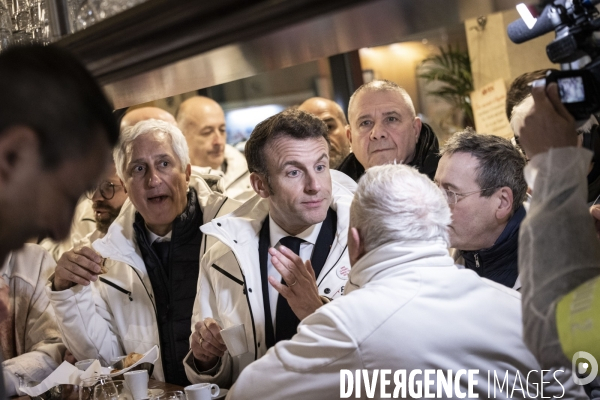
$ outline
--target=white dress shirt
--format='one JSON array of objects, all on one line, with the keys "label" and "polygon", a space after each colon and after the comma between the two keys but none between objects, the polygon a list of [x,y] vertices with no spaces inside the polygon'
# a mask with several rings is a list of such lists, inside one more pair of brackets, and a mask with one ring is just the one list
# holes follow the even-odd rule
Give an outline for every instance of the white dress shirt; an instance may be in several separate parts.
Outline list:
[{"label": "white dress shirt", "polygon": [[[321,229],[322,222],[312,226],[295,236],[305,241],[300,245],[300,258],[304,261],[311,259],[315,244]],[[282,238],[289,236],[294,236],[289,234],[284,230],[271,218],[269,218],[270,240],[271,247],[277,245]],[[276,307],[279,294],[275,288],[269,283],[269,298],[273,328],[275,332],[276,320]],[[271,262],[271,255],[268,253],[268,275],[274,277],[277,281],[281,281],[281,275],[273,265]]]},{"label": "white dress shirt", "polygon": [[171,240],[172,234],[172,230],[167,233],[166,235],[162,236],[160,236],[154,233],[146,226],[146,228],[148,239],[151,246],[155,241],[159,242],[170,242]]}]

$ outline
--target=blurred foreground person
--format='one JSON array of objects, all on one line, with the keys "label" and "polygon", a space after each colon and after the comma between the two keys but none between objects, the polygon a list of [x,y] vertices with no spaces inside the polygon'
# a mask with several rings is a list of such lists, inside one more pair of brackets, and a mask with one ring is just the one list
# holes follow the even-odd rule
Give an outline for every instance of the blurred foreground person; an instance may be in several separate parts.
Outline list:
[{"label": "blurred foreground person", "polygon": [[363,175],[365,170],[373,166],[396,163],[414,166],[421,172],[433,179],[436,171],[439,159],[439,146],[437,138],[431,128],[417,117],[412,100],[406,91],[395,83],[385,80],[376,80],[358,87],[350,99],[348,109],[348,118],[349,122],[347,133],[353,152],[346,157],[338,169],[356,181]]},{"label": "blurred foreground person", "polygon": [[32,244],[26,244],[22,249],[11,252],[0,269],[1,279],[0,297],[8,296],[10,307],[8,317],[0,323],[0,345],[4,361],[2,365],[6,387],[6,396],[23,395],[18,389],[20,385],[30,382],[40,382],[53,372],[62,362],[65,351],[60,332],[57,326],[54,312],[45,293],[45,286],[48,278],[54,270],[54,260],[42,247]]},{"label": "blurred foreground person", "polygon": [[[257,194],[234,212],[203,226],[202,232],[219,240],[202,258],[197,298],[195,302],[190,354],[186,359],[186,374],[193,383],[208,382],[229,388],[245,366],[264,355],[277,342],[291,338],[296,332],[299,322],[327,302],[342,296],[349,269],[349,262],[346,241],[352,192],[337,180],[341,172],[329,170],[329,156],[328,131],[325,123],[313,115],[299,110],[286,110],[263,121],[256,126],[245,148],[254,189]],[[243,325],[247,353],[232,356],[225,345],[220,330]],[[287,257],[294,261],[287,265]]]},{"label": "blurred foreground person", "polygon": [[177,112],[177,123],[185,136],[190,150],[190,158],[193,166],[206,167],[222,172],[224,177],[223,182],[226,195],[241,201],[249,199],[255,194],[250,183],[248,166],[243,154],[232,146],[227,144],[227,136],[224,112],[220,105],[212,99],[202,96],[195,96],[184,101],[180,106]]},{"label": "blurred foreground person", "polygon": [[184,387],[187,383],[182,361],[189,349],[189,332],[198,278],[200,255],[209,245],[199,228],[204,223],[211,221],[219,212],[226,213],[238,206],[237,202],[211,190],[203,177],[192,172],[185,138],[178,128],[164,121],[146,120],[124,130],[119,144],[114,153],[116,169],[129,197],[116,220],[111,224],[106,235],[93,243],[93,248],[85,247],[78,250],[78,257],[71,262],[59,263],[48,287],[48,295],[54,308],[65,344],[77,359],[100,358],[105,364],[116,357],[133,352],[144,353],[157,344],[160,349],[160,358],[155,365],[153,377]]},{"label": "blurred foreground person", "polygon": [[338,104],[331,100],[319,97],[314,97],[308,99],[301,104],[298,109],[312,114],[323,120],[327,126],[329,132],[330,150],[330,169],[337,169],[345,158],[350,154],[350,142],[346,133],[347,120],[343,110]]},{"label": "blurred foreground person", "polygon": [[[525,391],[535,397],[539,396],[541,377],[539,364],[523,344],[519,293],[476,275],[473,271],[456,268],[447,250],[451,214],[444,195],[426,176],[407,166],[388,165],[369,168],[360,181],[351,207],[348,245],[352,267],[344,296],[320,308],[301,322],[297,333],[291,340],[281,342],[245,369],[229,392],[227,399],[331,399],[343,397],[360,398],[381,398],[390,397],[415,398],[432,397],[437,392],[437,398],[469,398],[526,398]],[[572,383],[570,371],[556,371],[555,375],[544,375],[544,397],[583,398],[584,392]],[[501,390],[488,386],[488,372],[509,383]],[[451,383],[444,388],[435,374],[427,376],[425,370],[435,370],[450,378]],[[357,372],[368,371],[368,378],[347,381]],[[371,380],[376,371],[389,370],[387,378]],[[404,370],[403,388],[398,386],[397,370]],[[467,370],[476,370],[473,379],[467,377]]]},{"label": "blurred foreground person", "polygon": [[[75,206],[82,193],[97,180],[109,159],[110,149],[118,140],[118,128],[112,114],[112,110],[102,91],[87,70],[72,56],[63,50],[53,46],[30,46],[9,48],[0,55],[0,263],[4,263],[10,251],[20,248],[26,240],[42,236],[49,236],[56,240],[63,239],[68,234]],[[7,301],[0,301],[0,321],[4,321],[9,312]],[[4,398],[4,384],[0,381],[0,398]]]},{"label": "blurred foreground person", "polygon": [[521,144],[531,160],[526,169],[526,176],[533,193],[530,210],[521,227],[519,264],[521,269],[523,301],[524,335],[528,346],[545,368],[591,358],[577,352],[586,352],[600,361],[600,302],[600,243],[597,230],[600,226],[598,208],[589,209],[586,203],[587,189],[586,179],[592,154],[589,150],[577,147],[577,135],[573,118],[560,101],[556,84],[551,84],[547,88],[539,87],[533,88],[532,93],[534,105],[525,117],[520,139]]},{"label": "blurred foreground person", "polygon": [[463,132],[453,135],[447,142],[441,152],[441,157],[435,177],[435,181],[446,193],[452,214],[452,222],[449,227],[450,244],[457,262],[481,276],[515,289],[520,289],[518,262],[518,241],[520,225],[526,213],[523,204],[526,198],[527,186],[523,171],[526,161],[520,151],[508,140],[492,135],[477,134],[470,128]]}]

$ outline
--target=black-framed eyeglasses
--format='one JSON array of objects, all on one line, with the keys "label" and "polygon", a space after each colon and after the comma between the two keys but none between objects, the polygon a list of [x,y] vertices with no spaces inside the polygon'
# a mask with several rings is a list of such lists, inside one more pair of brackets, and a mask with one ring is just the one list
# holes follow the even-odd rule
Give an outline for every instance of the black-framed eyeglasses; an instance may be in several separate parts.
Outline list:
[{"label": "black-framed eyeglasses", "polygon": [[114,197],[115,193],[115,187],[122,187],[122,185],[116,185],[108,181],[104,181],[94,188],[86,191],[86,197],[91,200],[92,200],[97,190],[99,190],[102,197],[106,200],[110,200]]},{"label": "black-framed eyeglasses", "polygon": [[473,194],[480,193],[487,190],[496,189],[495,187],[487,188],[469,192],[461,193],[457,193],[451,190],[440,187],[440,188],[444,193],[447,199],[448,205],[452,205],[456,204],[459,200],[459,196],[461,197],[465,197],[469,196]]}]

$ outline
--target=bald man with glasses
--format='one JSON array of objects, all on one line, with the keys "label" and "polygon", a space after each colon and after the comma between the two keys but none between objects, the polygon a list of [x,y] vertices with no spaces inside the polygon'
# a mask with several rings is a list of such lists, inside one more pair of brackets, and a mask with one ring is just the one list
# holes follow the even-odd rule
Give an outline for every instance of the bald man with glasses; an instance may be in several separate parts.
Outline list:
[{"label": "bald man with glasses", "polygon": [[451,246],[457,263],[475,271],[478,275],[515,289],[520,289],[520,282],[518,278],[518,239],[519,227],[526,213],[524,203],[527,197],[527,186],[523,172],[526,162],[525,158],[510,141],[496,136],[479,134],[470,129],[453,136],[441,151],[441,157],[435,177],[435,181],[445,194],[452,213],[452,221],[449,232]]}]

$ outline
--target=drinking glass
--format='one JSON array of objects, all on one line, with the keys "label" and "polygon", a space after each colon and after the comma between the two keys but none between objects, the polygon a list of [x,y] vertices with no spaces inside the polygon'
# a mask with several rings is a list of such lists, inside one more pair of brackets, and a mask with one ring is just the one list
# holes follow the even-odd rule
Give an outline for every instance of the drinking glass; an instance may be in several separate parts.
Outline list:
[{"label": "drinking glass", "polygon": [[13,42],[12,33],[12,27],[11,14],[3,0],[0,0],[0,52],[4,50],[10,46]]},{"label": "drinking glass", "polygon": [[86,28],[90,26],[103,19],[100,13],[100,4],[102,0],[84,0],[80,5],[77,13],[76,20],[76,26],[77,30],[81,30]]},{"label": "drinking glass", "polygon": [[93,400],[94,390],[97,385],[101,385],[112,380],[108,375],[100,375],[81,380],[79,387],[79,400]]},{"label": "drinking glass", "polygon": [[152,400],[186,400],[186,397],[183,391],[170,391],[155,397],[154,396]]}]

